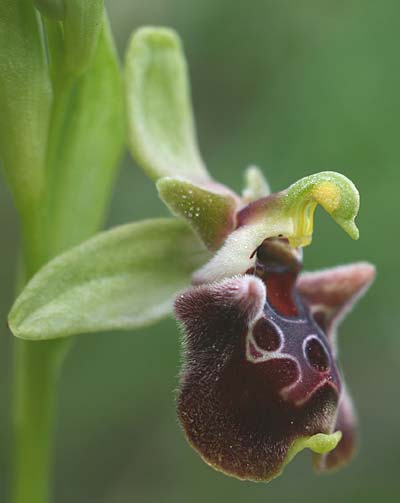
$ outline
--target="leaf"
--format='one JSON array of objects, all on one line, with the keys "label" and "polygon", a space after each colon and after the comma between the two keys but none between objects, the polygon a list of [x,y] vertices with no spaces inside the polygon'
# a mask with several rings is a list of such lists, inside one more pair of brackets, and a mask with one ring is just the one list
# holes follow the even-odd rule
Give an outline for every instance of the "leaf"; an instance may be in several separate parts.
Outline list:
[{"label": "leaf", "polygon": [[128,134],[128,141],[133,157],[149,176],[154,179],[167,176],[181,176],[199,181],[209,180],[209,176],[200,156],[197,144],[190,95],[186,63],[179,38],[173,30],[147,27],[139,29],[131,38],[126,56],[125,76]]},{"label": "leaf", "polygon": [[36,8],[40,11],[42,15],[52,19],[60,20],[64,18],[65,10],[64,0],[34,0]]},{"label": "leaf", "polygon": [[49,175],[48,186],[48,198],[45,202],[46,211],[51,217],[48,223],[48,234],[45,247],[50,251],[49,259],[88,238],[96,232],[102,223],[104,214],[109,198],[124,140],[123,100],[122,78],[117,56],[107,21],[105,21],[94,58],[86,72],[80,77],[68,83],[66,87],[59,90],[56,100],[52,125],[47,166]]},{"label": "leaf", "polygon": [[235,215],[237,203],[234,196],[227,191],[224,192],[201,187],[179,178],[166,177],[161,179],[157,182],[157,187],[160,196],[174,215],[184,218],[196,232],[210,250],[214,250],[218,248],[229,234],[234,230],[235,224]]},{"label": "leaf", "polygon": [[9,315],[9,325],[14,335],[20,338],[32,340],[52,339],[81,333],[120,329],[131,329],[155,322],[171,312],[174,296],[190,282],[192,272],[206,260],[208,255],[203,246],[184,222],[176,219],[154,219],[120,226],[100,234],[49,262],[32,278],[16,301]]},{"label": "leaf", "polygon": [[24,230],[29,228],[33,230],[36,210],[45,186],[45,160],[52,94],[51,84],[41,32],[40,20],[31,0],[1,0],[0,6],[0,156],[5,175],[10,186],[17,207],[23,221]]},{"label": "leaf", "polygon": [[64,12],[63,23],[66,48],[66,65],[68,70],[76,74],[80,74],[85,71],[91,62],[96,50],[102,25],[104,6],[104,0],[64,0]]}]

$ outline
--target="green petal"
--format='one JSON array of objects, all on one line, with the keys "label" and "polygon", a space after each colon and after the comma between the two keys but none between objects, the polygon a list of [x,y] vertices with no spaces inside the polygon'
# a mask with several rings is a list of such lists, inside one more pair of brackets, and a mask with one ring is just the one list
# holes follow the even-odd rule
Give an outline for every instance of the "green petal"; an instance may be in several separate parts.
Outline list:
[{"label": "green petal", "polygon": [[170,176],[182,176],[200,181],[210,179],[200,156],[197,144],[190,95],[186,63],[180,40],[174,31],[168,29],[147,27],[139,29],[131,38],[126,56],[125,78],[127,107],[128,141],[133,157],[149,176],[156,180],[161,177]]},{"label": "green petal", "polygon": [[227,191],[223,192],[219,191],[209,190],[179,178],[172,178],[167,177],[161,179],[157,182],[157,186],[160,196],[174,215],[184,218],[193,228],[209,249],[215,250],[221,245],[229,233],[232,232],[235,226],[235,219],[236,201],[233,195]]},{"label": "green petal", "polygon": [[16,301],[9,315],[9,325],[14,335],[23,339],[38,340],[58,338],[81,333],[120,329],[132,329],[154,322],[171,313],[174,296],[189,283],[193,270],[206,260],[207,256],[203,246],[184,222],[176,219],[155,219],[121,226],[102,233],[54,259],[45,266],[32,278]]},{"label": "green petal", "polygon": [[271,192],[269,185],[261,170],[256,166],[249,166],[245,172],[245,186],[242,195],[244,201],[248,203],[264,197],[268,196]]}]

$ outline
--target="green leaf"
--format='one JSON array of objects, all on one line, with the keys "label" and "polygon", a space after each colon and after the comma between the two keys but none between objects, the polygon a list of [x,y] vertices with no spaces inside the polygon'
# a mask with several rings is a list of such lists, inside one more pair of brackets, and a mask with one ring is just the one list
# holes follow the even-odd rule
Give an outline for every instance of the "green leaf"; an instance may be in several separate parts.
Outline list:
[{"label": "green leaf", "polygon": [[66,51],[66,65],[68,70],[75,74],[80,74],[87,69],[93,58],[95,53],[102,25],[104,6],[104,0],[64,0],[64,17],[63,22]]},{"label": "green leaf", "polygon": [[45,186],[45,161],[52,95],[51,83],[47,65],[39,16],[33,5],[32,0],[0,0],[0,157],[3,169],[21,217],[26,240],[30,231],[34,240],[38,204],[41,200]]},{"label": "green leaf", "polygon": [[121,226],[100,234],[49,262],[32,278],[16,301],[9,315],[9,325],[14,335],[24,339],[37,340],[58,338],[81,333],[120,329],[131,329],[155,322],[171,312],[173,300],[177,293],[189,284],[192,272],[206,260],[208,254],[190,229],[183,221],[176,219],[154,219]]},{"label": "green leaf", "polygon": [[35,5],[37,9],[41,12],[41,14],[49,18],[59,20],[63,19],[65,12],[64,0],[34,0]]},{"label": "green leaf", "polygon": [[161,177],[170,176],[180,176],[199,181],[209,180],[209,176],[200,156],[197,144],[189,88],[186,63],[179,38],[174,31],[167,28],[140,28],[131,38],[126,56],[125,78],[127,110],[128,140],[133,157],[149,176],[156,180]]},{"label": "green leaf", "polygon": [[160,196],[174,215],[182,217],[190,224],[209,249],[214,250],[220,246],[228,235],[235,228],[235,213],[237,204],[234,196],[227,191],[225,193],[206,189],[179,178],[166,177],[161,179],[157,183],[157,187]]},{"label": "green leaf", "polygon": [[80,78],[65,81],[57,93],[54,107],[48,158],[48,198],[44,203],[47,215],[51,215],[47,230],[46,247],[50,254],[48,259],[79,243],[94,234],[102,224],[104,212],[109,199],[124,139],[123,97],[122,78],[117,56],[107,21],[105,21],[99,40],[94,59],[85,73]]}]

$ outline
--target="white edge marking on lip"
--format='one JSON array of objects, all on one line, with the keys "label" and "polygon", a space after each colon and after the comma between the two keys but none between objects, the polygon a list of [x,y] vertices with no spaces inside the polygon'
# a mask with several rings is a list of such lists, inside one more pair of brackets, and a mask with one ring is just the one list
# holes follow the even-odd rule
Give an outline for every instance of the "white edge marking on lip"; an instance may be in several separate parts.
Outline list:
[{"label": "white edge marking on lip", "polygon": [[[246,339],[246,358],[249,362],[256,363],[260,363],[275,358],[280,358],[282,354],[280,350],[284,346],[285,340],[284,334],[280,328],[276,323],[269,319],[268,318],[268,322],[272,324],[276,330],[279,336],[280,340],[280,344],[277,350],[271,351],[267,351],[259,347],[256,342],[253,335],[252,331],[255,325],[263,316],[259,316],[253,323],[247,334]],[[256,359],[250,355],[250,344],[252,344],[259,353],[264,356],[260,359]]]},{"label": "white edge marking on lip", "polygon": [[[268,352],[259,348],[254,339],[252,331],[254,324],[262,317],[260,317],[255,320],[246,337],[246,359],[251,363],[257,364],[258,363],[263,363],[275,359],[288,359],[294,362],[298,371],[298,376],[297,380],[280,390],[280,393],[286,400],[288,392],[300,382],[302,377],[301,373],[301,369],[297,361],[290,355],[286,353],[282,353],[281,350],[285,342],[285,338],[283,333],[279,326],[271,320],[267,320],[272,323],[276,329],[280,337],[281,343],[278,350]],[[250,352],[250,347],[251,343],[259,353],[263,355],[262,358],[254,358]]]},{"label": "white edge marking on lip", "polygon": [[[277,350],[269,352],[261,349],[256,343],[252,331],[253,325],[262,317],[258,317],[254,322],[246,336],[246,360],[253,364],[262,363],[275,359],[289,359],[295,363],[298,371],[298,378],[289,385],[283,388],[279,392],[284,399],[287,400],[290,393],[302,380],[302,374],[300,366],[296,359],[292,356],[286,353],[280,351],[284,344],[285,340],[284,335],[280,327],[271,320],[267,320],[272,323],[277,330],[280,336],[281,342],[280,346]],[[321,381],[302,399],[294,402],[296,406],[300,406],[310,399],[311,397],[316,391],[327,383],[330,383],[329,379],[326,377]],[[309,366],[305,351],[305,346],[310,339],[315,338],[320,342],[319,338],[314,334],[311,334],[305,338],[302,345],[304,358]],[[259,353],[263,355],[261,358],[254,358],[250,352],[250,347],[251,343]],[[326,351],[325,345],[321,342],[321,343]]]}]

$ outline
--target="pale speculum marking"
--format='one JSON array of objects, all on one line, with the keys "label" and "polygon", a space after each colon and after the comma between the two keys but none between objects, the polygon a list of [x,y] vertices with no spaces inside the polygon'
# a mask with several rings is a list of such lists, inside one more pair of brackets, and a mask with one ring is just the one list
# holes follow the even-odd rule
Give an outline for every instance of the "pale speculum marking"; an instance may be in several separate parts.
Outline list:
[{"label": "pale speculum marking", "polygon": [[298,371],[297,376],[292,382],[279,390],[280,394],[284,399],[299,405],[305,402],[323,385],[329,384],[339,391],[340,382],[337,368],[325,335],[321,328],[314,319],[308,307],[297,292],[295,286],[296,277],[300,269],[299,264],[288,261],[288,254],[284,256],[283,262],[279,262],[280,251],[282,247],[282,243],[270,253],[271,249],[269,243],[258,256],[257,264],[254,273],[264,281],[267,289],[267,299],[262,316],[254,322],[246,336],[246,360],[254,364],[265,364],[265,372],[269,373],[268,362],[272,360],[290,360],[295,363]]}]

